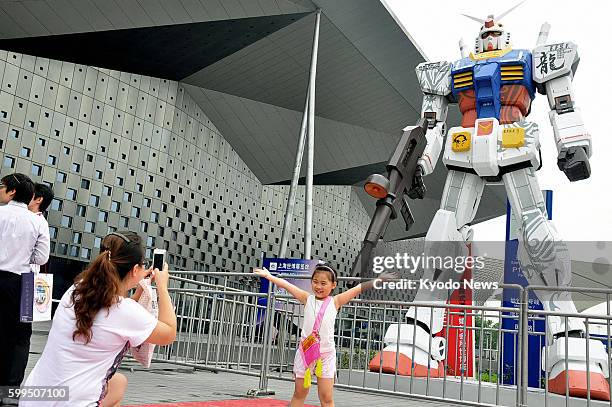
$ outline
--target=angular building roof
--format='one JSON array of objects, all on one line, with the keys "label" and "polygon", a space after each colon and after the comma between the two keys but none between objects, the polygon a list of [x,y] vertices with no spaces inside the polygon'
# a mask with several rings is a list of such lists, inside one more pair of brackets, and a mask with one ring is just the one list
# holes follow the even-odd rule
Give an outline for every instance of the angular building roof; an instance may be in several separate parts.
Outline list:
[{"label": "angular building roof", "polygon": [[[28,54],[180,81],[263,184],[285,184],[290,182],[306,93],[314,23],[314,10],[322,9],[317,75],[315,135],[315,184],[360,185],[369,174],[384,171],[384,167],[400,136],[402,128],[417,121],[421,107],[421,95],[414,72],[415,66],[426,59],[405,28],[384,3],[374,0],[42,0],[0,2],[0,48]],[[446,173],[441,164],[434,174],[426,178],[428,197],[421,201],[411,201],[417,224],[407,234],[401,221],[393,221],[385,238],[391,240],[423,235],[439,205]],[[488,186],[475,222],[501,215],[505,212],[505,194],[501,186]],[[374,201],[360,191],[365,208],[373,214]],[[449,126],[459,123],[458,111],[450,110]]]}]

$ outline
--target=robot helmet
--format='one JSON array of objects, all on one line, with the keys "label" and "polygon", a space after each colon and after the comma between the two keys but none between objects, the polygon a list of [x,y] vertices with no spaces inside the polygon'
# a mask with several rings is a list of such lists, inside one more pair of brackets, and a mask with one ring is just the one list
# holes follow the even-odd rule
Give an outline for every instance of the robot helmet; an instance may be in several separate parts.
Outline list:
[{"label": "robot helmet", "polygon": [[475,52],[480,53],[489,51],[500,50],[511,46],[510,33],[506,31],[504,25],[494,20],[494,15],[489,15],[483,24],[481,28],[475,44]]}]

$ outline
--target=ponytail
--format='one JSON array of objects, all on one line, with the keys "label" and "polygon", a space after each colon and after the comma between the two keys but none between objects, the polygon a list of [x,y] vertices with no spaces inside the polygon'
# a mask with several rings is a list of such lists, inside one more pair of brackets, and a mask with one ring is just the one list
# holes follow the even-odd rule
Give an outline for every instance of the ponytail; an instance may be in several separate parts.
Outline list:
[{"label": "ponytail", "polygon": [[92,337],[91,329],[95,317],[100,310],[111,307],[120,292],[121,281],[117,272],[117,268],[109,258],[109,251],[105,251],[100,253],[87,269],[77,277],[78,281],[75,288],[72,293],[72,301],[76,318],[76,328],[73,334],[73,341],[80,335],[84,338],[86,344],[90,342]]},{"label": "ponytail", "polygon": [[105,237],[101,246],[101,252],[88,267],[75,278],[75,288],[71,294],[71,298],[76,320],[76,328],[73,333],[73,340],[81,336],[86,345],[92,338],[92,327],[97,313],[104,309],[108,309],[120,299],[122,285],[122,281],[132,268],[141,262],[143,257],[143,250],[140,237],[133,232],[122,232],[122,234],[116,233],[110,234]]}]

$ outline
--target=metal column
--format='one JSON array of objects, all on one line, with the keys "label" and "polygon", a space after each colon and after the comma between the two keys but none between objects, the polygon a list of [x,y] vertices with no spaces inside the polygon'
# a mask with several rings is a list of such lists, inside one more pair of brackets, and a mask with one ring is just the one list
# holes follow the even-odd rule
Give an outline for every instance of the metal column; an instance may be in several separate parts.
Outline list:
[{"label": "metal column", "polygon": [[318,51],[319,32],[321,12],[319,8],[316,13],[314,34],[311,60],[309,86],[308,109],[308,153],[305,196],[305,213],[304,236],[304,259],[311,259],[312,230],[312,212],[313,190],[314,143],[315,95],[316,95],[315,86],[316,70]]},{"label": "metal column", "polygon": [[301,125],[297,151],[296,155],[292,181],[290,187],[282,234],[279,255],[278,257],[282,258],[286,257],[286,253],[287,249],[295,204],[295,200],[296,190],[300,174],[305,142],[305,137],[307,125],[307,115],[309,103],[310,89],[308,89],[306,99]]},{"label": "metal column", "polygon": [[309,260],[311,251],[312,229],[312,202],[313,180],[314,144],[314,100],[315,88],[316,68],[318,52],[318,43],[321,11],[317,10],[315,17],[315,25],[308,87],[303,116],[300,128],[300,132],[293,173],[292,181],[290,187],[283,228],[279,253],[279,257],[282,258],[286,256],[296,197],[296,189],[298,184],[306,139],[306,130],[308,130],[308,154],[306,183],[305,206],[304,249],[304,258]]}]

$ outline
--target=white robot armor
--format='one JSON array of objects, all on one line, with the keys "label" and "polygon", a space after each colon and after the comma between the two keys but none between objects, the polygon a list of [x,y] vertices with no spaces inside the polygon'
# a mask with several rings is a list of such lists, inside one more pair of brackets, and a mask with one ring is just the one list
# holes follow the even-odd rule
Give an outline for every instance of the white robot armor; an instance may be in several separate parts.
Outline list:
[{"label": "white robot armor", "polygon": [[[519,261],[530,285],[569,286],[571,282],[571,264],[566,244],[558,237],[553,224],[548,220],[544,201],[535,173],[541,164],[538,124],[526,120],[536,91],[547,95],[551,110],[549,114],[558,150],[558,166],[572,182],[590,176],[591,138],[584,126],[579,109],[575,105],[571,84],[579,60],[576,45],[570,42],[540,46],[546,35],[541,35],[534,51],[511,49],[510,36],[490,15],[483,23],[476,41],[476,52],[455,62],[422,63],[417,66],[416,72],[423,94],[422,116],[428,121],[427,146],[419,161],[423,176],[432,173],[444,145],[442,161],[449,170],[440,206],[426,235],[426,256],[467,254],[467,244],[473,236],[469,225],[476,213],[486,182],[503,182],[515,217],[519,222]],[[443,374],[444,340],[435,336],[443,329],[444,308],[410,307],[405,324],[391,325],[386,332],[383,352],[372,360],[369,369],[410,375],[439,377]],[[548,352],[549,390],[565,394],[566,376],[570,384],[570,395],[583,395],[587,392],[574,391],[584,377],[589,363],[591,398],[610,400],[610,393],[607,378],[608,356],[602,343],[594,340],[589,342],[590,361],[586,362],[584,328],[582,320],[569,318],[566,329],[564,318],[550,316],[548,327],[550,341],[543,351]],[[546,310],[575,313],[576,309],[569,293],[536,292]],[[446,304],[450,293],[442,290],[419,290],[414,302]],[[463,119],[460,126],[450,128],[444,144],[445,125],[449,103],[458,103]],[[433,281],[457,281],[462,277],[453,270],[426,269],[423,276]],[[568,369],[565,368],[565,340],[569,343]]]}]

